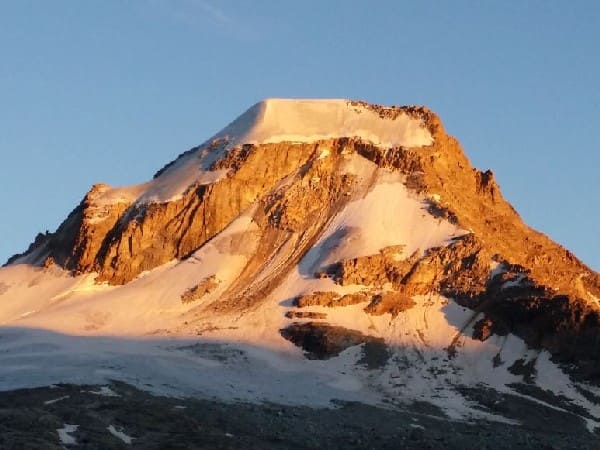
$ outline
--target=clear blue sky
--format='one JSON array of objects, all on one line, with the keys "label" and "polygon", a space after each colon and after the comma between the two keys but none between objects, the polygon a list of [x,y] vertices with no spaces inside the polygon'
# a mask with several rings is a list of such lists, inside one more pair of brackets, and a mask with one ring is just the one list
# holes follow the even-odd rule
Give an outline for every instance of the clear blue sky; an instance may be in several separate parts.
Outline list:
[{"label": "clear blue sky", "polygon": [[204,141],[255,102],[266,97],[335,97],[360,99],[383,104],[425,104],[441,115],[448,131],[459,138],[472,162],[481,169],[493,168],[503,192],[528,223],[568,247],[596,270],[600,269],[600,155],[600,1],[352,1],[84,0],[0,0],[0,237],[0,261],[25,248],[38,231],[55,229],[95,181],[121,185],[147,181],[156,170],[181,152]]}]

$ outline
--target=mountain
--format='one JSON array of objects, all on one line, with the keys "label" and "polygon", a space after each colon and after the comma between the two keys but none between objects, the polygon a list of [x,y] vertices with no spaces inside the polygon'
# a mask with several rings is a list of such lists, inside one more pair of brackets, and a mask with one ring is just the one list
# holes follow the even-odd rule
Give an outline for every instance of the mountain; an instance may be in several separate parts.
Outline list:
[{"label": "mountain", "polygon": [[395,408],[424,401],[452,419],[523,423],[517,408],[501,408],[506,399],[560,412],[557,428],[574,420],[593,432],[600,424],[600,276],[563,247],[526,225],[502,195],[491,171],[473,169],[457,140],[447,134],[438,116],[423,106],[384,107],[357,101],[269,99],[258,103],[202,145],[190,149],[159,170],[150,182],[125,188],[95,184],[54,233],[40,234],[25,253],[13,256],[0,271],[0,332],[8,339],[0,342],[0,386],[3,390],[62,382],[101,383],[112,378],[161,393],[322,406],[339,399]]}]

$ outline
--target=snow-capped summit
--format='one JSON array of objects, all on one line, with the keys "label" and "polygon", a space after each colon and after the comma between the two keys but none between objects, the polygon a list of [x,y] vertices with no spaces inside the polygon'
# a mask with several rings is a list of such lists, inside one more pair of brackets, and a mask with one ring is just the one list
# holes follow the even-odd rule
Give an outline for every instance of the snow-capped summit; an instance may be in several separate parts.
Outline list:
[{"label": "snow-capped summit", "polygon": [[365,103],[342,99],[280,99],[275,98],[264,100],[254,105],[214,137],[213,139],[227,138],[231,145],[276,143],[281,142],[298,142],[309,143],[331,138],[355,137],[385,148],[400,146],[418,147],[432,144],[432,136],[421,118],[412,116],[402,109],[374,106]]}]

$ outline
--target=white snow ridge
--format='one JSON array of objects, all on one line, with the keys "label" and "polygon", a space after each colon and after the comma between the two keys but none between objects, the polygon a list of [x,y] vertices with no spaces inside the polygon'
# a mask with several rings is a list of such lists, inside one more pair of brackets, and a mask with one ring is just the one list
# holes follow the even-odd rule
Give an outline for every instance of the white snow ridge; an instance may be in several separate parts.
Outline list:
[{"label": "white snow ridge", "polygon": [[395,118],[383,118],[376,112],[358,103],[342,99],[323,100],[319,99],[267,99],[256,104],[211,139],[227,138],[231,145],[276,143],[281,142],[301,142],[308,143],[330,138],[357,137],[385,148],[398,146],[419,147],[432,144],[433,138],[420,119],[413,118],[404,113]]},{"label": "white snow ridge", "polygon": [[76,432],[80,425],[64,424],[62,428],[57,429],[58,436],[61,443],[65,445],[77,445],[77,440],[70,434]]}]

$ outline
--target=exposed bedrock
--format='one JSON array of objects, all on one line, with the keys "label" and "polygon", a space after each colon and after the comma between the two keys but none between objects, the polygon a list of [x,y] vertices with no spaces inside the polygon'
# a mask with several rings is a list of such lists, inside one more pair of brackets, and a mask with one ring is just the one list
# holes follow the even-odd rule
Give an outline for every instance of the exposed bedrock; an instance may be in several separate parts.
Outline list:
[{"label": "exposed bedrock", "polygon": [[343,351],[354,346],[364,344],[362,361],[366,363],[369,368],[373,368],[384,365],[389,357],[388,348],[383,339],[369,336],[357,331],[338,326],[333,326],[326,323],[308,322],[292,324],[280,331],[283,337],[303,349],[307,357],[311,359],[327,359],[338,355]]}]

